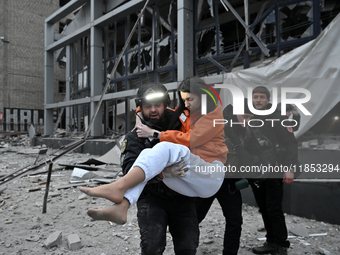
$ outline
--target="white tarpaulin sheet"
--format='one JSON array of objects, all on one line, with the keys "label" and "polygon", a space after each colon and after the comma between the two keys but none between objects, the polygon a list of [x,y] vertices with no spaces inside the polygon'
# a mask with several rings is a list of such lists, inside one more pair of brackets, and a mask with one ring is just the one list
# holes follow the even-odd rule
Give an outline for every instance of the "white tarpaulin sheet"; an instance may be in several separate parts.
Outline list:
[{"label": "white tarpaulin sheet", "polygon": [[[340,16],[338,15],[320,35],[314,40],[299,47],[277,59],[266,66],[251,68],[231,73],[225,74],[224,84],[228,84],[235,85],[243,91],[244,97],[249,97],[247,91],[249,87],[254,88],[258,86],[265,86],[271,91],[273,87],[278,87],[278,102],[281,102],[281,88],[291,87],[298,88],[304,88],[310,91],[311,95],[311,99],[302,105],[312,114],[306,117],[300,110],[301,118],[300,130],[295,133],[297,137],[301,135],[313,126],[337,104],[340,100]],[[222,89],[220,94],[224,107],[232,103],[232,96],[228,89]],[[306,96],[301,93],[288,93],[287,98],[303,98]]]}]

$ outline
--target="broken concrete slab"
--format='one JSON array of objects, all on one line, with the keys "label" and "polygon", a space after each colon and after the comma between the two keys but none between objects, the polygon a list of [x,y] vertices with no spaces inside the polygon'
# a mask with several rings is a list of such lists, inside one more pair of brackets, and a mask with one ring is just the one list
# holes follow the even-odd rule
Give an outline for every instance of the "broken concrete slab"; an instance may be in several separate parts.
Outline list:
[{"label": "broken concrete slab", "polygon": [[[117,145],[115,145],[112,149],[105,154],[98,158],[92,158],[86,161],[81,163],[82,164],[89,165],[93,164],[96,165],[111,164],[115,164],[119,165],[120,163],[120,157],[121,151]],[[124,135],[123,139],[125,137]]]},{"label": "broken concrete slab", "polygon": [[35,187],[27,189],[27,192],[32,192],[39,191],[43,188],[39,187]]},{"label": "broken concrete slab", "polygon": [[317,147],[318,145],[318,140],[316,139],[312,139],[314,140],[310,140],[309,143],[309,147]]},{"label": "broken concrete slab", "polygon": [[338,150],[339,148],[339,144],[325,144],[325,149],[328,150]]},{"label": "broken concrete slab", "polygon": [[72,250],[77,250],[81,248],[82,246],[79,236],[76,234],[72,234],[67,237],[68,245],[69,249]]},{"label": "broken concrete slab", "polygon": [[323,255],[330,255],[331,253],[327,250],[321,247],[319,247],[319,253]]},{"label": "broken concrete slab", "polygon": [[309,142],[307,141],[303,142],[302,143],[302,148],[308,149],[309,147]]},{"label": "broken concrete slab", "polygon": [[309,235],[309,233],[308,229],[307,229],[305,224],[297,224],[293,226],[288,230],[295,235],[300,236],[308,237]]},{"label": "broken concrete slab", "polygon": [[57,191],[53,192],[51,192],[47,195],[50,197],[54,197],[61,196],[61,193]]},{"label": "broken concrete slab", "polygon": [[95,174],[92,172],[79,168],[75,167],[73,171],[71,176],[70,183],[74,183],[83,182],[84,180],[88,180],[99,177],[99,176]]},{"label": "broken concrete slab", "polygon": [[82,194],[78,196],[78,200],[83,200],[88,198],[89,197],[85,194]]},{"label": "broken concrete slab", "polygon": [[57,231],[52,234],[50,235],[49,236],[44,243],[45,247],[48,249],[52,248],[52,247],[60,245],[62,242],[62,231]]},{"label": "broken concrete slab", "polygon": [[39,235],[34,235],[27,237],[26,240],[27,241],[35,242],[39,241],[40,237]]}]

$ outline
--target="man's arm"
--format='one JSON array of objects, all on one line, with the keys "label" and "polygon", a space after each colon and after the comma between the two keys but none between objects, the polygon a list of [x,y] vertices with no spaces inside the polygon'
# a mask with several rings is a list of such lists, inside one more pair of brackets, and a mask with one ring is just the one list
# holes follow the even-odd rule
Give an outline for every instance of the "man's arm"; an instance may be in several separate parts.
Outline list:
[{"label": "man's arm", "polygon": [[143,139],[139,139],[137,136],[136,131],[132,131],[134,132],[129,132],[124,139],[121,151],[121,159],[120,157],[122,170],[124,175],[128,172],[137,158],[141,151],[145,148],[145,144],[143,143]]},{"label": "man's arm", "polygon": [[284,164],[287,166],[294,165],[297,163],[298,149],[298,144],[296,139],[293,133],[293,129],[284,127],[279,124],[280,125],[274,126],[276,138],[278,139],[279,144],[283,146],[285,149],[285,159]]}]

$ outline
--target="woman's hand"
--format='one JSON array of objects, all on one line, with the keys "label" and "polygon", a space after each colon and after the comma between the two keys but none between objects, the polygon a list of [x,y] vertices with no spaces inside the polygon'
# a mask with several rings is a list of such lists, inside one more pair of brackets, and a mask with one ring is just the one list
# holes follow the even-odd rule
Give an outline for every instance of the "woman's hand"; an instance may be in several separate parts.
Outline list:
[{"label": "woman's hand", "polygon": [[137,136],[143,138],[152,137],[154,133],[157,130],[152,129],[146,125],[142,124],[143,123],[139,123],[136,125],[137,131]]},{"label": "woman's hand", "polygon": [[169,178],[184,177],[186,172],[190,169],[184,167],[188,166],[187,165],[187,162],[183,159],[185,158],[181,158],[181,161],[165,168],[164,169],[159,175],[160,178]]}]

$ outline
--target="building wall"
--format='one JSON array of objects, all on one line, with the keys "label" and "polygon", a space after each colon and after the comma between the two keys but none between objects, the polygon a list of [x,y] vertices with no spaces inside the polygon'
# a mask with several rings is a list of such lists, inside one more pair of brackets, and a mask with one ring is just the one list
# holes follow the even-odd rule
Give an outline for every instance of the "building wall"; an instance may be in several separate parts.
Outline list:
[{"label": "building wall", "polygon": [[30,1],[10,0],[12,1],[2,1],[1,11],[2,23],[1,36],[4,36],[8,43],[0,41],[0,51],[2,55],[1,72],[2,81],[1,86],[2,91],[1,96],[2,101],[0,105],[0,110],[5,107],[12,108],[43,109],[44,97],[44,20],[51,14],[59,9],[59,0],[47,1],[42,0]]},{"label": "building wall", "polygon": [[16,109],[44,109],[44,100],[44,31],[45,19],[54,12],[59,9],[59,0],[46,1],[42,0],[29,1],[13,0],[8,1],[0,1],[0,36],[6,38],[0,41],[0,112],[4,112],[4,108]]}]

